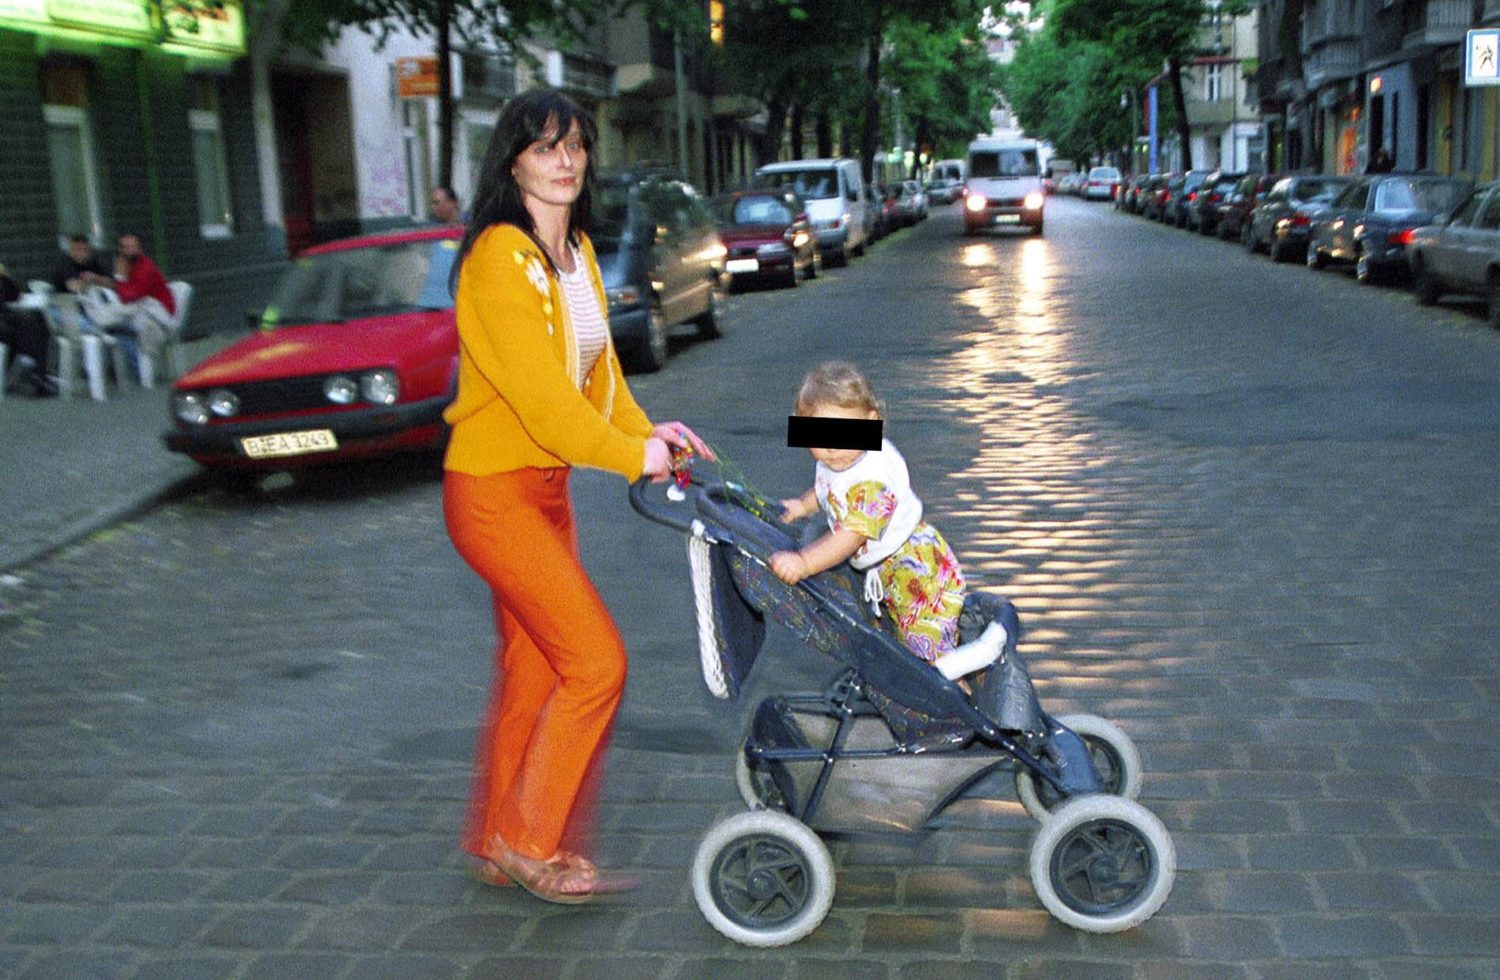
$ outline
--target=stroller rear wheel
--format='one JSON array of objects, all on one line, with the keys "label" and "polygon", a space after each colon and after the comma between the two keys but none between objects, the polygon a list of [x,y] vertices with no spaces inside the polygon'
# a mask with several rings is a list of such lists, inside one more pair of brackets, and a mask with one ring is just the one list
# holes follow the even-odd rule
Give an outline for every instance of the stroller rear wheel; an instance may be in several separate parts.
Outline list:
[{"label": "stroller rear wheel", "polygon": [[770,810],[754,810],[728,818],[711,828],[697,849],[692,870],[694,897],[703,916],[717,931],[740,944],[758,947],[782,946],[800,940],[816,929],[829,911],[836,885],[831,857],[825,844],[809,827],[792,817]]},{"label": "stroller rear wheel", "polygon": [[786,802],[780,790],[769,772],[765,769],[752,767],[745,750],[745,743],[742,742],[736,755],[735,775],[736,785],[742,800],[750,810],[763,809],[785,812],[787,808]]},{"label": "stroller rear wheel", "polygon": [[1052,915],[1069,926],[1091,933],[1111,933],[1133,928],[1150,918],[1165,903],[1175,880],[1175,849],[1169,834],[1156,816],[1137,802],[1116,796],[1093,794],[1074,798],[1061,805],[1039,829],[1030,853],[1030,873],[1037,896]]},{"label": "stroller rear wheel", "polygon": [[[1054,720],[1072,731],[1085,741],[1091,759],[1103,782],[1106,793],[1134,800],[1139,796],[1143,779],[1143,768],[1139,752],[1130,738],[1118,726],[1104,718],[1085,714],[1060,715]],[[1041,823],[1066,799],[1048,783],[1021,765],[1016,771],[1015,779],[1017,795],[1029,815]]]}]

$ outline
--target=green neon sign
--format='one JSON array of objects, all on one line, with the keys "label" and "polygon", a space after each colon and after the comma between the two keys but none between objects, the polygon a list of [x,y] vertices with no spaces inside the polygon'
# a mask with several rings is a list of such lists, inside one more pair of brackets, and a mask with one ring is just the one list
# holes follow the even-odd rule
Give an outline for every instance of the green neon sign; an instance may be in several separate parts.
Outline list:
[{"label": "green neon sign", "polygon": [[242,5],[238,0],[227,0],[213,8],[196,4],[154,0],[0,0],[0,26],[46,36],[124,43],[142,47],[152,44],[185,54],[240,56],[246,52],[245,28]]}]

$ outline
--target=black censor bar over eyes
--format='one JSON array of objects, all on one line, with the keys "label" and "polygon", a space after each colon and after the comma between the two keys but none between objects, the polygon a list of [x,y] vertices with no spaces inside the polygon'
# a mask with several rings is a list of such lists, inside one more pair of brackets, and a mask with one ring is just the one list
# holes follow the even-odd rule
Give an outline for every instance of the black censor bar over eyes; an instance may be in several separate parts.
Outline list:
[{"label": "black censor bar over eyes", "polygon": [[878,450],[882,447],[883,421],[879,419],[860,419],[818,418],[793,415],[788,416],[787,443],[788,447],[851,450]]}]

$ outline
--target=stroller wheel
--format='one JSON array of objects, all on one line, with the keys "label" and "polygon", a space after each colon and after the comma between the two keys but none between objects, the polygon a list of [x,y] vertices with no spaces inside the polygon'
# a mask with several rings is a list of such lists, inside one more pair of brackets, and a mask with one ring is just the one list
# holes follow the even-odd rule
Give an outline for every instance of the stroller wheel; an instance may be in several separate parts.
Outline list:
[{"label": "stroller wheel", "polygon": [[771,810],[754,810],[728,818],[712,827],[698,847],[692,868],[693,892],[701,913],[714,928],[728,938],[747,946],[770,947],[789,944],[807,936],[823,921],[831,905],[836,881],[828,848],[814,832],[795,818]]},{"label": "stroller wheel", "polygon": [[[1085,741],[1091,759],[1103,782],[1106,793],[1134,800],[1139,796],[1143,779],[1143,768],[1139,752],[1130,738],[1115,724],[1098,716],[1083,714],[1057,716],[1055,721],[1071,730]],[[1065,798],[1047,782],[1037,777],[1023,766],[1017,766],[1015,778],[1017,795],[1029,815],[1043,823]]]},{"label": "stroller wheel", "polygon": [[1165,903],[1175,880],[1175,848],[1166,830],[1157,817],[1137,802],[1116,796],[1093,794],[1074,798],[1061,805],[1039,829],[1030,853],[1030,873],[1035,891],[1045,908],[1061,922],[1088,933],[1111,933],[1133,928],[1150,918]]},{"label": "stroller wheel", "polygon": [[752,810],[763,809],[785,812],[787,808],[786,802],[780,790],[768,771],[751,767],[745,751],[745,744],[742,742],[736,755],[735,776],[737,789],[743,802]]}]

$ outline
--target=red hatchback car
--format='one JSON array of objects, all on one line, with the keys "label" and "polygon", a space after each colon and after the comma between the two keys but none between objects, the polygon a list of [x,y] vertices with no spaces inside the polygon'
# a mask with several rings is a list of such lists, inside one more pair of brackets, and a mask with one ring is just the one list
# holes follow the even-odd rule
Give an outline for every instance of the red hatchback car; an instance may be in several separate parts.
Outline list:
[{"label": "red hatchback car", "polygon": [[801,280],[815,278],[822,265],[816,239],[812,231],[805,205],[795,193],[784,188],[764,188],[726,194],[715,201],[716,223],[719,235],[727,252],[724,269],[736,284],[753,281],[769,281],[787,286],[796,286]]},{"label": "red hatchback car", "polygon": [[208,467],[277,468],[441,446],[448,433],[441,414],[455,394],[458,342],[449,278],[463,229],[444,227],[362,237],[321,245],[299,254],[277,287],[255,333],[201,362],[174,383],[169,400],[173,426],[164,436],[166,446]]}]

